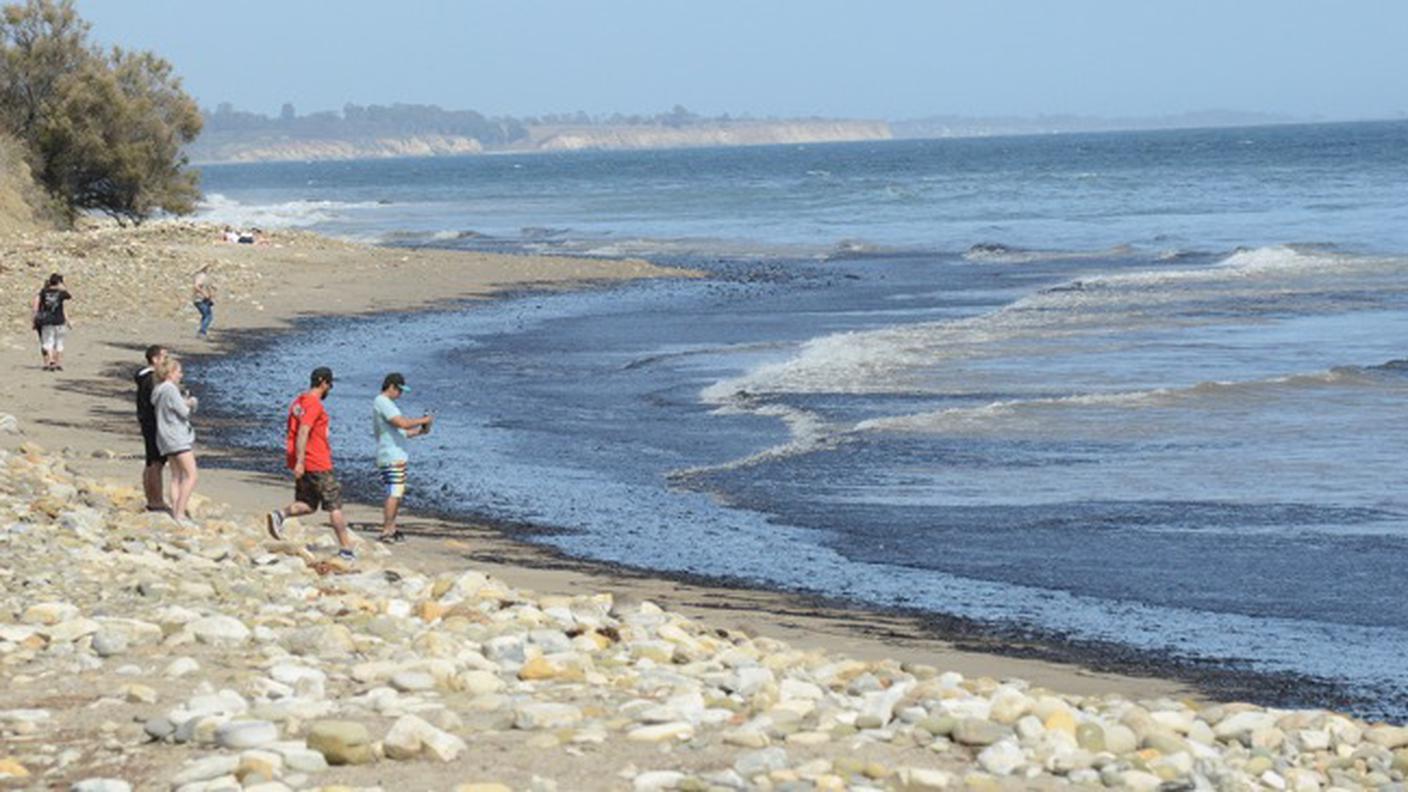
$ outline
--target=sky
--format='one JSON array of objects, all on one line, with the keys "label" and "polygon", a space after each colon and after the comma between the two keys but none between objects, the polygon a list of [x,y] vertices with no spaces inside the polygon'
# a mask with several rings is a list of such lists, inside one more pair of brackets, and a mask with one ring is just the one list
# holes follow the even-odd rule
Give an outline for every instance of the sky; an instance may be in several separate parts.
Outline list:
[{"label": "sky", "polygon": [[76,0],[97,41],[156,52],[170,60],[203,107],[229,102],[239,109],[275,114],[286,101],[303,113],[355,104],[426,103],[496,115],[537,115],[556,112],[655,113],[682,104],[696,113],[903,119],[937,115],[975,116],[1069,114],[1109,117],[1142,117],[1216,109],[1267,113],[1305,119],[1397,118],[1408,114],[1407,2],[1403,0],[747,0],[244,0]]}]

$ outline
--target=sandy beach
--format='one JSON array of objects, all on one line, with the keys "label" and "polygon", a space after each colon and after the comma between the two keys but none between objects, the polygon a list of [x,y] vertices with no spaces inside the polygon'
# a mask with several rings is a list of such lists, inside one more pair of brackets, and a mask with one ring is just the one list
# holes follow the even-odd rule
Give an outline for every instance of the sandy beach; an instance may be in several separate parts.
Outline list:
[{"label": "sandy beach", "polygon": [[[29,527],[10,536],[10,622],[0,640],[7,681],[0,691],[0,727],[15,747],[0,748],[0,771],[22,785],[63,787],[85,778],[120,777],[140,788],[250,788],[581,789],[856,789],[1027,788],[1071,785],[1153,789],[1166,781],[1275,778],[1279,788],[1314,788],[1337,768],[1401,776],[1408,733],[1320,712],[1290,713],[1241,705],[1211,705],[1176,681],[1097,672],[1075,665],[961,649],[915,620],[836,608],[781,594],[677,582],[563,558],[488,527],[406,515],[409,542],[390,550],[367,542],[356,568],[326,564],[328,530],[316,519],[296,526],[297,542],[269,543],[259,533],[259,514],[288,498],[289,481],[262,473],[206,465],[201,474],[198,530],[185,529],[134,508],[142,447],[132,415],[130,376],[148,342],[194,356],[189,376],[199,379],[199,359],[312,315],[409,310],[521,288],[567,288],[624,278],[692,276],[642,261],[539,258],[367,247],[299,233],[274,233],[266,246],[222,245],[209,227],[166,225],[11,237],[3,245],[0,361],[11,374],[0,387],[0,412],[17,416],[17,432],[0,434],[9,461],[5,493],[25,526],[45,520],[58,538],[37,544]],[[64,373],[42,372],[26,319],[28,294],[49,271],[62,271],[75,298]],[[191,272],[210,262],[221,296],[210,344],[193,339],[196,315],[187,300]],[[160,624],[109,612],[161,591]],[[17,587],[27,571],[71,552],[75,566],[33,573],[38,602]],[[353,504],[348,518],[363,529],[378,522],[376,506]],[[174,657],[208,670],[191,675],[155,671]],[[220,615],[198,616],[206,601],[226,603]],[[81,514],[108,521],[107,540]],[[339,660],[327,659],[327,643],[345,645]],[[318,622],[293,614],[316,603]],[[221,449],[200,448],[207,462],[222,457]],[[146,557],[135,574],[119,562]]]},{"label": "sandy beach", "polygon": [[[0,289],[25,298],[5,301],[0,361],[14,374],[0,385],[0,400],[11,413],[30,417],[26,437],[48,447],[68,449],[76,469],[95,476],[137,480],[142,446],[131,411],[131,372],[141,366],[141,350],[151,342],[165,343],[182,355],[216,355],[249,334],[276,331],[309,316],[407,310],[493,296],[498,291],[531,288],[563,288],[640,277],[690,277],[694,274],[637,260],[562,258],[386,248],[355,244],[301,232],[276,232],[261,246],[221,244],[216,228],[172,223],[127,230],[105,225],[75,234],[40,233],[8,239],[0,256],[12,264],[0,273]],[[1177,682],[1096,672],[1076,666],[958,650],[905,618],[833,609],[775,593],[699,586],[620,572],[602,565],[579,563],[510,538],[488,526],[446,523],[421,517],[409,509],[406,531],[427,538],[398,548],[398,554],[430,569],[446,562],[439,537],[454,538],[467,560],[515,585],[552,593],[610,588],[717,619],[729,626],[869,658],[889,657],[937,664],[963,673],[1019,677],[1072,693],[1110,692],[1131,695],[1190,695],[1192,691]],[[27,296],[50,271],[62,271],[75,298],[69,307],[75,326],[69,335],[65,373],[43,373],[27,320]],[[199,492],[241,510],[258,512],[286,499],[287,482],[251,472],[207,466],[202,471]],[[210,343],[192,338],[198,317],[188,298],[191,273],[208,262],[221,294]],[[353,524],[369,525],[379,521],[379,507],[359,503],[348,510]],[[220,449],[203,448],[202,456],[220,457]],[[188,377],[199,379],[198,363]]]}]

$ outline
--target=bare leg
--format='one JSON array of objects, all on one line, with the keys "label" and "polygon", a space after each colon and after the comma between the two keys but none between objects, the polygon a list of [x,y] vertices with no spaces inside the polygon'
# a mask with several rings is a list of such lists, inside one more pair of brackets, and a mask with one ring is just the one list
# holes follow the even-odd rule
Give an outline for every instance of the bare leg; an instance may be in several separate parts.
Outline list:
[{"label": "bare leg", "polygon": [[395,497],[388,497],[384,503],[383,516],[384,518],[381,536],[385,537],[393,535],[396,530],[395,524],[401,502],[401,498]]},{"label": "bare leg", "polygon": [[285,517],[295,517],[309,514],[315,511],[313,507],[301,501],[295,501],[280,510]]},{"label": "bare leg", "polygon": [[194,490],[198,476],[196,460],[193,452],[186,452],[174,456],[172,460],[173,466],[173,483],[179,481],[173,501],[173,516],[177,519],[188,519],[187,508],[190,497]]},{"label": "bare leg", "polygon": [[329,514],[333,528],[337,538],[340,548],[345,549],[352,549],[352,541],[345,518],[341,509],[333,509]]},{"label": "bare leg", "polygon": [[162,487],[163,471],[164,465],[159,462],[146,465],[143,471],[142,480],[148,508],[166,508],[163,496]]}]

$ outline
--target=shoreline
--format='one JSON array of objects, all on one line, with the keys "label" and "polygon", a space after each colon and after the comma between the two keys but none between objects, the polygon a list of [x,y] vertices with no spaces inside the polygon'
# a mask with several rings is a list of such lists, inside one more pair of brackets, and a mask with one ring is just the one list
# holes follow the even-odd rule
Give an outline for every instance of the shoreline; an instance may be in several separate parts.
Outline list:
[{"label": "shoreline", "polygon": [[[7,411],[27,419],[21,439],[71,451],[66,455],[81,473],[126,482],[139,481],[141,445],[131,413],[130,374],[140,366],[142,347],[156,339],[193,359],[192,377],[198,384],[200,357],[227,354],[257,338],[269,339],[293,329],[300,319],[355,316],[398,311],[444,310],[509,291],[582,287],[626,278],[694,276],[692,272],[631,259],[565,258],[374,246],[340,241],[305,232],[274,232],[265,246],[228,245],[215,242],[215,227],[173,222],[128,229],[106,227],[77,232],[41,232],[8,241],[10,260],[59,251],[32,271],[64,270],[75,296],[66,372],[55,376],[39,371],[31,340],[11,305],[8,326],[0,323],[0,361],[15,373],[0,389]],[[1201,697],[1187,682],[1152,674],[1128,675],[1084,668],[1081,657],[1033,659],[963,649],[922,627],[920,617],[819,602],[798,595],[708,581],[686,581],[651,572],[572,558],[470,519],[428,517],[409,508],[404,521],[410,532],[463,536],[467,547],[452,556],[414,540],[396,548],[396,555],[416,564],[475,563],[516,586],[557,593],[584,589],[620,589],[697,614],[729,614],[730,626],[858,656],[932,663],[967,674],[1020,678],[1073,694],[1115,693],[1132,696]],[[202,476],[196,492],[244,511],[262,512],[288,498],[286,480],[237,464],[238,449],[212,447],[196,413]],[[135,317],[129,312],[143,301],[128,294],[111,295],[117,304],[93,309],[94,263],[105,274],[121,266],[106,258],[156,265],[155,281],[172,292]],[[194,333],[195,313],[182,298],[188,289],[187,273],[211,260],[225,297],[218,301],[210,346],[180,339]],[[379,521],[379,505],[349,504],[348,517],[355,524]],[[309,302],[328,289],[328,278],[337,278],[337,295]],[[144,284],[121,283],[116,291],[140,291]]]},{"label": "shoreline", "polygon": [[[934,664],[969,675],[1022,678],[1060,691],[1092,695],[1159,696],[1211,702],[1249,701],[1267,707],[1316,707],[1373,716],[1373,704],[1354,696],[1338,683],[1291,672],[1262,672],[1225,660],[1174,655],[1032,629],[983,622],[942,613],[853,602],[762,585],[730,577],[671,572],[572,555],[531,538],[566,530],[552,526],[497,520],[474,511],[424,508],[402,511],[401,527],[410,536],[450,540],[473,534],[473,546],[448,560],[438,551],[407,542],[393,551],[423,569],[448,569],[466,561],[516,585],[564,595],[580,585],[596,590],[628,591],[680,613],[728,628],[783,639],[795,645],[845,652],[863,658]],[[281,479],[253,461],[253,456],[268,460],[270,451],[224,441],[218,447],[221,462],[245,474]],[[300,330],[296,321],[292,326],[251,332],[219,355],[255,353]],[[346,487],[345,498],[374,520],[353,520],[354,533],[368,536],[379,527],[380,501]],[[329,322],[398,313],[394,310],[307,317],[310,321]],[[454,312],[473,309],[469,303],[457,302],[410,310]],[[534,293],[532,289],[510,288],[490,300]],[[608,280],[568,288],[610,288]]]},{"label": "shoreline", "polygon": [[[391,548],[366,542],[353,565],[339,562],[324,520],[291,518],[282,541],[264,535],[262,513],[289,497],[286,474],[240,466],[240,449],[200,446],[206,463],[192,508],[199,526],[144,512],[130,377],[145,341],[193,331],[194,311],[163,313],[159,287],[204,257],[226,253],[187,228],[177,251],[154,230],[120,235],[122,288],[106,291],[102,273],[111,247],[79,250],[64,273],[95,319],[73,334],[66,374],[43,374],[21,337],[0,335],[0,360],[10,364],[0,435],[0,545],[10,562],[0,569],[0,783],[109,792],[142,789],[379,792],[388,786],[479,792],[607,790],[889,790],[1111,788],[1357,788],[1402,782],[1408,774],[1408,729],[1325,711],[1209,702],[1167,674],[1132,677],[1055,661],[1019,636],[965,636],[957,621],[844,607],[795,595],[641,572],[573,559],[522,539],[535,528],[407,514],[411,542]],[[292,234],[236,270],[225,303],[230,337],[205,353],[226,354],[240,338],[275,337],[307,317],[425,308],[523,286],[562,288],[613,278],[688,276],[640,262],[432,253],[423,257]],[[338,310],[305,310],[308,293],[332,279],[347,287],[328,299]],[[375,527],[380,509],[349,501],[346,513],[355,528]],[[135,288],[148,313],[115,321]]]}]

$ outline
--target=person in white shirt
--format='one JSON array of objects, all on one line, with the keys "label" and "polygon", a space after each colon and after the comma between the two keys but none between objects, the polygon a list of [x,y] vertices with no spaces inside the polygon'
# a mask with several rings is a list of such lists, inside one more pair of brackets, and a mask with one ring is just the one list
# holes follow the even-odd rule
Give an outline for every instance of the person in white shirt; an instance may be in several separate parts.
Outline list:
[{"label": "person in white shirt", "polygon": [[428,414],[414,419],[404,417],[395,402],[409,390],[401,373],[390,373],[384,378],[380,394],[374,399],[372,412],[373,434],[377,444],[376,463],[385,491],[383,528],[378,540],[387,543],[396,543],[404,540],[404,536],[396,526],[396,520],[405,491],[408,455],[405,443],[407,438],[423,435],[430,431],[434,417]]}]

